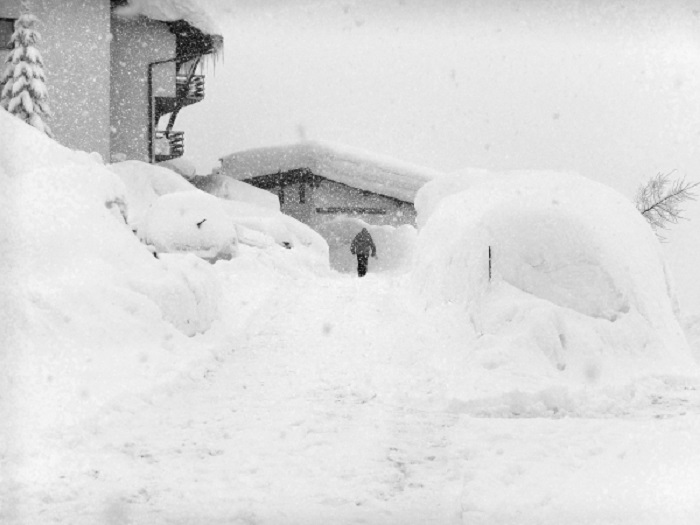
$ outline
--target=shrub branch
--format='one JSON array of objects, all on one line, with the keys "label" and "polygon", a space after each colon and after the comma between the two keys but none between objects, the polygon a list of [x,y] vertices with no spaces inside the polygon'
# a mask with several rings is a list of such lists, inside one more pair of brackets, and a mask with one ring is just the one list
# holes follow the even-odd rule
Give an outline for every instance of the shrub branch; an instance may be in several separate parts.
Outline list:
[{"label": "shrub branch", "polygon": [[682,214],[683,210],[681,206],[686,201],[696,199],[695,188],[700,187],[700,182],[689,183],[684,178],[671,180],[672,172],[665,174],[659,173],[645,184],[639,187],[635,199],[635,204],[637,208],[657,233],[659,229],[668,229],[669,225],[674,224],[685,218]]}]

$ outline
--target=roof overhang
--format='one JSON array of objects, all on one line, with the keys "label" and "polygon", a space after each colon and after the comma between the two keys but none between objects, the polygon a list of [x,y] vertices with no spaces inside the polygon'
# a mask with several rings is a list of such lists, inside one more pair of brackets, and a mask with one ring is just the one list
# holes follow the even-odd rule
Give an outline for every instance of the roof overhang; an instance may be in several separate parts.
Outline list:
[{"label": "roof overhang", "polygon": [[325,142],[305,141],[297,144],[260,148],[234,153],[221,158],[222,165],[221,172],[238,180],[247,180],[264,176],[273,177],[277,174],[306,168],[316,175],[348,186],[393,198],[399,201],[413,203],[418,189],[434,178],[443,174],[427,168],[406,163],[353,148]]},{"label": "roof overhang", "polygon": [[145,17],[150,19],[167,23],[172,33],[177,36],[178,56],[192,56],[216,53],[222,49],[223,45],[222,30],[198,0],[112,0],[113,11],[115,15],[127,18]]}]

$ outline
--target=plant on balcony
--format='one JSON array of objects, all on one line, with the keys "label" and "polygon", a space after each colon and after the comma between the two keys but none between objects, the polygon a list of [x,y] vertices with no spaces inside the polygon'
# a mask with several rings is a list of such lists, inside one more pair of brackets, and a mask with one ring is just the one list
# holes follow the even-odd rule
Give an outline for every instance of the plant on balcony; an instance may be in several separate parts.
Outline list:
[{"label": "plant on balcony", "polygon": [[21,119],[53,138],[53,134],[45,119],[51,115],[48,103],[48,93],[45,83],[44,65],[41,55],[36,46],[41,37],[34,27],[37,20],[35,16],[26,14],[20,17],[15,23],[15,30],[10,40],[11,49],[7,55],[5,68],[0,80],[0,106]]}]

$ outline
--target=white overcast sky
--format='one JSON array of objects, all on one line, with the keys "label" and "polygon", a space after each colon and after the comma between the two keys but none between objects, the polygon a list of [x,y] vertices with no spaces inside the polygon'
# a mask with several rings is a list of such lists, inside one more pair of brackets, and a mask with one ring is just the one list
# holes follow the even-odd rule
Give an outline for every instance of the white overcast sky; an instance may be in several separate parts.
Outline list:
[{"label": "white overcast sky", "polygon": [[639,182],[657,173],[674,170],[691,179],[700,178],[700,1],[496,0],[209,0],[225,33],[224,59],[207,68],[206,99],[201,103],[181,111],[177,127],[186,131],[186,155],[206,174],[223,155],[250,148],[295,142],[300,136],[341,143],[448,172],[467,167],[499,169],[538,168],[574,171],[605,182],[630,195]]}]

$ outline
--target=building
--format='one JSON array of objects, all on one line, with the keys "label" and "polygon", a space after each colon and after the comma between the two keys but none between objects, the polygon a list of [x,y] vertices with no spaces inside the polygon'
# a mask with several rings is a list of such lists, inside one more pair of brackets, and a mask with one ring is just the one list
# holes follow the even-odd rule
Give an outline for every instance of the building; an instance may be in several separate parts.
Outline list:
[{"label": "building", "polygon": [[[67,147],[98,153],[107,161],[132,159],[154,162],[180,157],[184,151],[184,134],[173,126],[181,108],[202,100],[204,96],[204,76],[201,68],[206,57],[216,54],[223,44],[221,33],[206,13],[175,0],[142,0],[130,4],[125,0],[4,0],[0,5],[0,40],[4,45],[12,34],[14,21],[22,14],[34,14],[39,20],[39,31],[43,37],[39,47],[44,59],[50,103],[53,113],[49,123],[58,141]],[[0,59],[4,65],[4,47]]]},{"label": "building", "polygon": [[382,226],[415,225],[416,214],[414,200],[418,189],[437,175],[435,171],[347,147],[318,142],[306,141],[297,144],[248,150],[231,154],[220,159],[219,173],[270,191],[278,195],[281,211],[307,224],[318,231],[322,231],[327,223],[342,218],[357,218],[371,225]]}]

